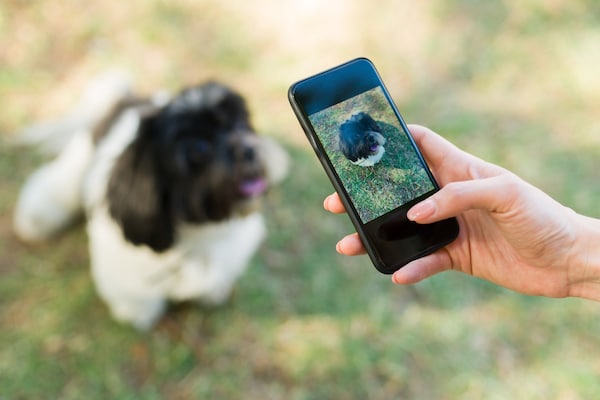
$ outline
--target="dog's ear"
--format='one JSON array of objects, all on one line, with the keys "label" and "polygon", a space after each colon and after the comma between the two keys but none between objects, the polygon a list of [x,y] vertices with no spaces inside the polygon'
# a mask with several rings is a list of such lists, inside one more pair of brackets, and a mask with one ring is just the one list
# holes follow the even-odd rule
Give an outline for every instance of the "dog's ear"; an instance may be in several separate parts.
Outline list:
[{"label": "dog's ear", "polygon": [[153,133],[154,118],[150,116],[142,119],[135,139],[124,151],[117,160],[109,180],[106,195],[110,214],[121,228],[125,238],[135,245],[146,245],[159,252],[168,249],[175,240],[174,221],[171,204],[171,198],[166,188],[165,179],[160,172],[160,168],[156,163],[157,141],[157,135]]},{"label": "dog's ear", "polygon": [[337,146],[340,151],[344,154],[346,158],[352,161],[356,161],[359,157],[358,150],[360,139],[359,135],[354,126],[346,121],[340,127],[338,135]]}]

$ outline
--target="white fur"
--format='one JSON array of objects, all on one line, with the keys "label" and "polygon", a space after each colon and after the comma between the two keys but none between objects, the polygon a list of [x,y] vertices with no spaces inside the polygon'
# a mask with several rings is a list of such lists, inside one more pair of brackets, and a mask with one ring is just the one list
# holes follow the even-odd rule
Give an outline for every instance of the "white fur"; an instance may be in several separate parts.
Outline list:
[{"label": "white fur", "polygon": [[96,287],[100,295],[109,306],[114,317],[118,320],[131,323],[139,329],[146,329],[152,326],[164,311],[167,300],[196,300],[211,304],[221,304],[228,298],[235,282],[245,270],[248,262],[264,238],[266,230],[262,217],[258,212],[243,218],[236,218],[223,223],[204,225],[200,227],[180,227],[180,239],[175,246],[163,253],[157,254],[145,246],[135,246],[123,240],[119,228],[109,216],[105,207],[95,210],[87,225],[92,263],[92,273]]},{"label": "white fur", "polygon": [[361,158],[353,162],[352,163],[356,165],[364,167],[368,167],[373,166],[380,161],[383,156],[385,152],[385,149],[383,145],[380,145],[376,153],[366,158]]},{"label": "white fur", "polygon": [[[244,271],[249,261],[264,238],[266,231],[262,215],[258,212],[242,217],[234,217],[224,222],[198,225],[182,225],[177,227],[178,241],[164,253],[156,253],[146,246],[135,246],[125,240],[119,227],[109,215],[105,198],[106,187],[116,159],[123,150],[134,138],[140,119],[136,112],[130,110],[121,117],[96,149],[93,145],[89,129],[82,129],[74,136],[57,158],[33,174],[22,190],[15,212],[14,224],[17,235],[27,242],[46,240],[69,225],[78,216],[85,212],[93,278],[98,292],[117,320],[129,323],[140,329],[148,329],[161,317],[168,300],[197,300],[213,304],[223,303],[229,296],[235,282]],[[263,150],[269,152],[277,162],[268,162],[269,177],[272,182],[282,179],[287,167],[287,155],[278,145],[268,139],[261,139]]]}]

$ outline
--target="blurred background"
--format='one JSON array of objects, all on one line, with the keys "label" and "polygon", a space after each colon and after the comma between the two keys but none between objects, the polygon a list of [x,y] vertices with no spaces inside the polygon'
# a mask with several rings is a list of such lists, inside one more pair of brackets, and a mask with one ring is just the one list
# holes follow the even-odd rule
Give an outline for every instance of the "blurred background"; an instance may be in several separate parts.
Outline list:
[{"label": "blurred background", "polygon": [[[344,216],[327,215],[321,201],[332,190],[286,101],[287,87],[294,81],[357,56],[370,57],[378,67],[407,122],[428,125],[465,150],[510,169],[577,211],[600,218],[600,185],[600,3],[593,0],[504,0],[341,1],[130,0],[124,3],[105,0],[5,0],[0,3],[0,275],[0,399],[492,399],[590,399],[600,393],[600,322],[598,304],[577,299],[555,300],[522,296],[457,273],[446,272],[413,287],[395,287],[387,276],[379,275],[365,257],[347,258],[334,253],[335,241],[353,229]],[[176,306],[153,332],[142,334],[114,322],[92,288],[84,230],[79,227],[46,245],[24,246],[11,233],[12,210],[22,181],[47,157],[30,148],[16,148],[7,143],[15,131],[32,122],[56,116],[68,109],[90,77],[115,66],[132,71],[139,91],[173,90],[208,79],[222,80],[246,95],[257,130],[280,141],[292,155],[293,167],[285,183],[270,194],[266,209],[270,234],[227,306],[218,310]]]}]

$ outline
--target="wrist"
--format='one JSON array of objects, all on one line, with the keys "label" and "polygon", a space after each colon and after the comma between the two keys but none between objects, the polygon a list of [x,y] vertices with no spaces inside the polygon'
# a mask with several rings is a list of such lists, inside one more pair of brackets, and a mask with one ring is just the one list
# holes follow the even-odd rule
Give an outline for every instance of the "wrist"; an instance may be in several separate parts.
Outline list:
[{"label": "wrist", "polygon": [[568,267],[569,275],[569,295],[573,297],[577,297],[600,301],[600,220],[579,215],[577,215],[579,228],[576,240],[578,245],[573,246],[573,252],[571,261]]}]

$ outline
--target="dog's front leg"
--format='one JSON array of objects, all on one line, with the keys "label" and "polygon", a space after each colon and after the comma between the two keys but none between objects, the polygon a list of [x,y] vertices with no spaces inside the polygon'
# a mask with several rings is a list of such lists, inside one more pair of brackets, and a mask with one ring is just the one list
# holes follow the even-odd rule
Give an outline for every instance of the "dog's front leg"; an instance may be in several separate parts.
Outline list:
[{"label": "dog's front leg", "polygon": [[166,308],[166,301],[162,298],[136,298],[129,296],[126,298],[122,296],[117,299],[115,298],[110,299],[106,298],[104,299],[107,303],[110,309],[112,316],[117,320],[121,322],[130,324],[140,331],[146,331],[152,328],[158,321],[164,313]]}]

